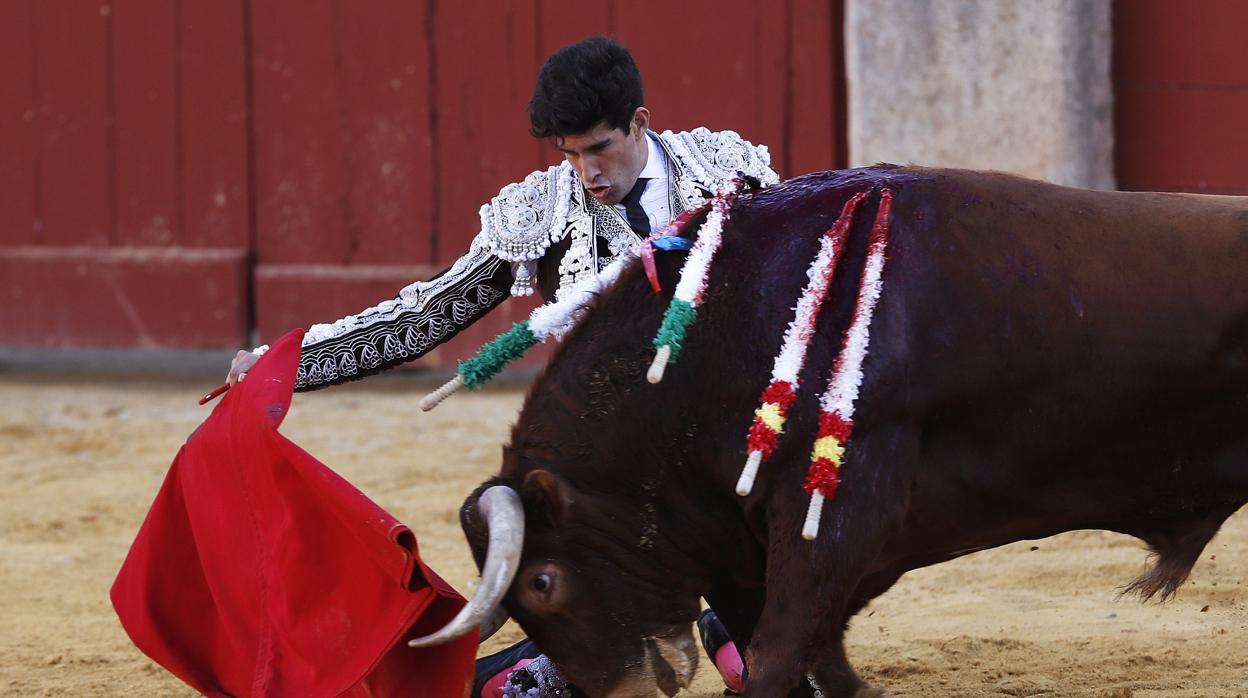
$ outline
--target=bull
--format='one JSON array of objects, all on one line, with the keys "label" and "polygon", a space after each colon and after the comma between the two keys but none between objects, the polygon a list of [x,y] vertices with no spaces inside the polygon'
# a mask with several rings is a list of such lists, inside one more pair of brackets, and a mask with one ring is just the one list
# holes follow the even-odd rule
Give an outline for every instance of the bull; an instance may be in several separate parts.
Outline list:
[{"label": "bull", "polygon": [[[528,395],[503,454],[501,471],[468,497],[460,513],[464,530],[485,581],[466,611],[444,634],[463,633],[505,609],[575,684],[594,696],[671,695],[688,682],[696,663],[691,627],[704,596],[747,653],[749,698],[794,695],[808,672],[830,697],[878,695],[850,667],[842,640],[850,618],[908,571],[1000,545],[1080,529],[1103,529],[1135,536],[1152,549],[1154,565],[1125,588],[1145,598],[1172,596],[1223,522],[1248,500],[1248,198],[1077,190],[996,173],[883,166],[805,176],[738,199],[682,356],[657,386],[643,379],[666,300],[653,294],[639,267],[626,271],[564,342]],[[802,486],[817,426],[817,387],[830,372],[851,315],[871,215],[856,217],[842,267],[834,278],[812,344],[784,435],[748,497],[734,494],[754,407],[818,243],[850,197],[865,191],[868,211],[886,187],[892,194],[889,249],[840,489],[825,506],[817,539],[799,537],[808,498]],[[669,290],[680,259],[660,254],[659,275]]]}]

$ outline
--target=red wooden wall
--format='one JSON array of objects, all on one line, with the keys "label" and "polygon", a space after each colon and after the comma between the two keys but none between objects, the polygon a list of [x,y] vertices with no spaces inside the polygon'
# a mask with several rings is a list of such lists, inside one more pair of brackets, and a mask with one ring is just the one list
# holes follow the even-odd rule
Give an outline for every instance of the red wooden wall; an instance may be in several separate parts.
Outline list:
[{"label": "red wooden wall", "polygon": [[[794,0],[765,4],[741,0],[635,1],[255,0],[10,0],[0,5],[0,247],[0,344],[38,346],[228,347],[274,337],[291,326],[333,319],[387,297],[412,279],[424,278],[454,260],[477,229],[476,208],[503,185],[556,160],[553,149],[528,137],[525,107],[538,66],[552,50],[590,34],[611,33],[633,49],[647,81],[647,100],[658,128],[731,128],[770,147],[782,175],[838,166],[846,160],[840,1]],[[1248,3],[1232,0],[1160,0],[1121,0],[1114,5],[1116,165],[1120,188],[1248,193]],[[454,359],[527,309],[510,303],[431,361]]]},{"label": "red wooden wall", "polygon": [[[0,80],[0,263],[0,344],[198,347],[240,346],[274,337],[290,327],[334,319],[391,296],[403,285],[436,272],[459,256],[478,229],[477,208],[504,185],[557,161],[557,152],[527,135],[527,103],[540,63],[554,49],[593,34],[612,34],[632,49],[645,77],[647,99],[657,129],[730,128],[771,147],[775,167],[788,174],[839,166],[846,160],[840,1],[790,0],[765,4],[741,0],[635,1],[256,0],[11,0],[0,6],[0,56],[9,70]],[[528,310],[512,301],[425,363],[454,360]]]},{"label": "red wooden wall", "polygon": [[222,346],[242,339],[247,329],[247,276],[248,214],[252,194],[247,175],[244,9],[241,3],[166,2],[161,0],[12,0],[0,5],[0,170],[0,343],[18,345]]},{"label": "red wooden wall", "polygon": [[1201,192],[1248,195],[1248,3],[1241,0],[1119,0],[1114,7],[1115,149],[1118,184],[1121,189]]},{"label": "red wooden wall", "polygon": [[[432,274],[454,259],[477,229],[476,208],[503,185],[556,160],[554,150],[527,137],[525,107],[538,66],[552,50],[590,34],[611,33],[633,49],[647,81],[647,100],[659,128],[728,127],[769,146],[783,175],[836,166],[846,161],[840,1],[792,0],[767,4],[739,0],[637,1],[253,0],[10,0],[0,7],[0,344],[38,346],[227,347],[273,337],[292,326],[333,319],[389,296],[405,283]],[[1248,2],[1202,0],[1198,12],[1181,0],[1119,0],[1114,7],[1117,175],[1121,188],[1248,193]],[[527,309],[510,303],[432,361],[456,358]]]}]

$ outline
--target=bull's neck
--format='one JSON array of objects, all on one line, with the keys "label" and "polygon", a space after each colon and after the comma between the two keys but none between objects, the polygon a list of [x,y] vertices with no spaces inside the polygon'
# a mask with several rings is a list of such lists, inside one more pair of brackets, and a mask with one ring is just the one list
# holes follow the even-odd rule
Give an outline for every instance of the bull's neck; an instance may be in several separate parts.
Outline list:
[{"label": "bull's neck", "polygon": [[678,412],[686,419],[653,425],[645,434],[646,444],[639,449],[652,456],[623,464],[610,478],[638,483],[640,495],[637,511],[640,515],[643,545],[655,556],[672,559],[669,565],[685,567],[685,574],[704,580],[719,578],[726,574],[761,581],[763,573],[763,550],[757,530],[746,517],[742,499],[734,493],[734,484],[723,464],[740,452],[726,443],[723,418],[705,404],[702,412],[692,405],[688,411]]}]

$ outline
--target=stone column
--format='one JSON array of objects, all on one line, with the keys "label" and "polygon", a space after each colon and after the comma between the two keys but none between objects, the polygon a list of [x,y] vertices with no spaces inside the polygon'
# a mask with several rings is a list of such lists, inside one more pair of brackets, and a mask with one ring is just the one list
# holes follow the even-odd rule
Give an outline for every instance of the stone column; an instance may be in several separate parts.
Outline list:
[{"label": "stone column", "polygon": [[1105,189],[1114,188],[1110,0],[847,0],[846,40],[849,104],[849,156],[854,167],[882,162],[999,170],[1068,185]]}]

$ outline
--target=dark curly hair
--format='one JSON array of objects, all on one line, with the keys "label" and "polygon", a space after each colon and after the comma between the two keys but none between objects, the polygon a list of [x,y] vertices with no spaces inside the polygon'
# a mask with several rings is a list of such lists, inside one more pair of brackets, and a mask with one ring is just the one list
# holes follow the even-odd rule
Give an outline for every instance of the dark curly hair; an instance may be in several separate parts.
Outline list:
[{"label": "dark curly hair", "polygon": [[629,51],[611,39],[599,36],[590,38],[563,48],[552,55],[541,68],[529,107],[531,123],[530,133],[536,138],[561,137],[583,133],[604,122],[610,127],[628,131],[634,112],[643,105],[643,92],[640,74]]}]

